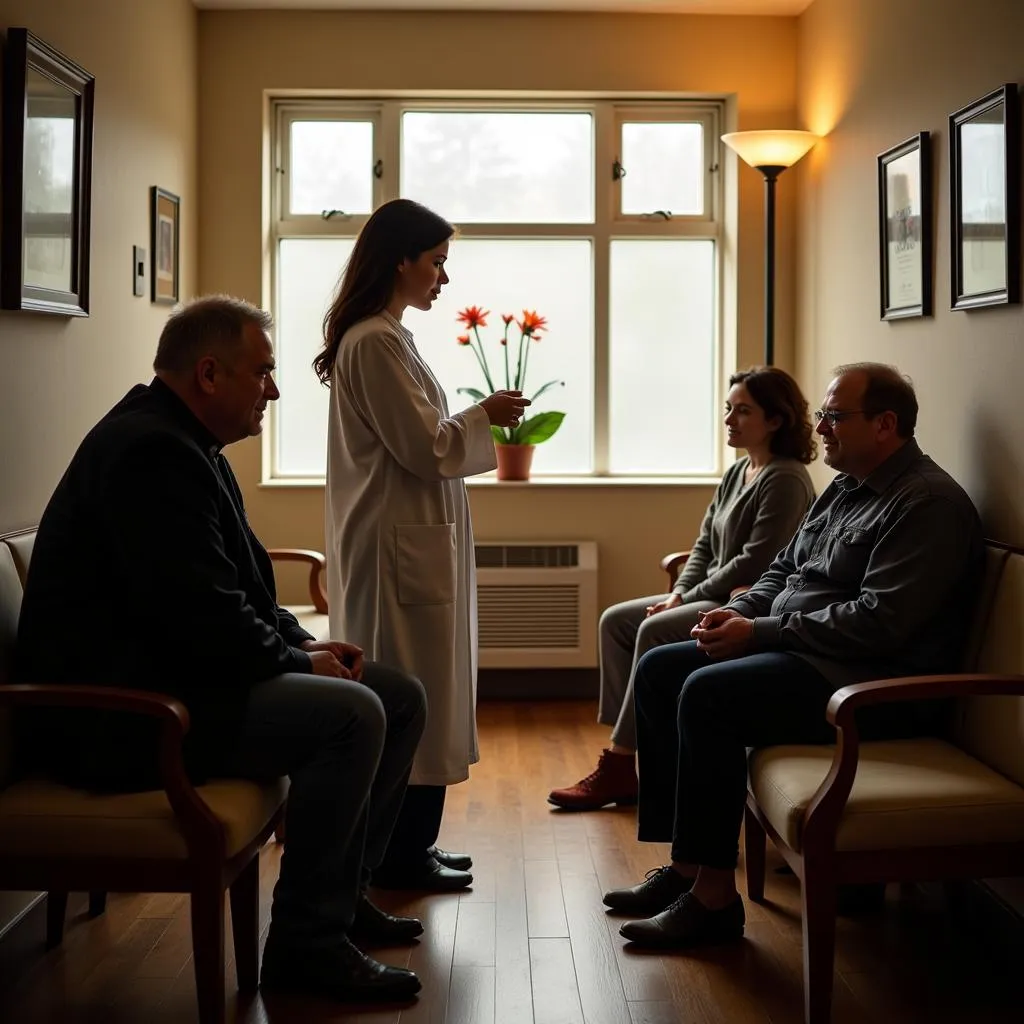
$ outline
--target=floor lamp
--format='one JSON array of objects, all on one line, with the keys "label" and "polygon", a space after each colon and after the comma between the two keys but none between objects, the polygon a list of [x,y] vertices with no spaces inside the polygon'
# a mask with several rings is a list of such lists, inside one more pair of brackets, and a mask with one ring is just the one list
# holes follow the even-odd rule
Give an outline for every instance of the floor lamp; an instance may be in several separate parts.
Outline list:
[{"label": "floor lamp", "polygon": [[775,253],[775,187],[777,176],[801,159],[818,141],[818,136],[810,132],[791,130],[758,130],[725,134],[721,138],[742,160],[762,173],[765,181],[765,325],[764,358],[765,365],[774,365]]}]

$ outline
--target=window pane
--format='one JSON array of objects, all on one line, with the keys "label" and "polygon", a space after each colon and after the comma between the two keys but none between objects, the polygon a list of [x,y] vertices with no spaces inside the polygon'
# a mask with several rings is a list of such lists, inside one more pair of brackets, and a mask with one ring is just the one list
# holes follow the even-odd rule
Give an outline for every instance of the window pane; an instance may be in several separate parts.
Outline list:
[{"label": "window pane", "polygon": [[291,122],[289,179],[290,193],[289,209],[292,214],[320,214],[326,210],[338,210],[348,214],[364,214],[372,211],[373,159],[373,123],[369,121],[312,120]]},{"label": "window pane", "polygon": [[610,365],[610,469],[617,473],[654,473],[711,472],[714,468],[714,421],[718,407],[714,377],[715,271],[714,242],[702,240],[618,240],[611,242]]},{"label": "window pane", "polygon": [[354,243],[352,238],[325,239],[285,239],[280,242],[278,266],[278,292],[276,338],[277,380],[282,395],[274,411],[277,476],[322,477],[326,471],[326,435],[329,391],[319,383],[311,365],[322,343],[322,320]]},{"label": "window pane", "polygon": [[504,329],[501,313],[521,315],[524,307],[547,317],[549,331],[542,333],[539,341],[530,342],[525,392],[530,396],[549,379],[565,380],[565,387],[556,387],[539,398],[529,413],[551,410],[565,411],[566,417],[558,433],[536,447],[533,466],[536,473],[586,473],[592,470],[593,321],[592,248],[589,240],[507,240],[462,238],[452,243],[447,267],[451,280],[430,312],[408,310],[403,321],[415,333],[417,345],[444,389],[452,412],[466,408],[473,400],[456,392],[457,387],[472,387],[487,393],[488,389],[471,348],[455,341],[466,330],[455,321],[458,311],[472,304],[491,311],[486,327],[479,331],[496,389],[506,387],[504,355],[508,353],[513,377],[519,334],[513,323],[507,348],[500,345]]},{"label": "window pane", "polygon": [[626,214],[642,214],[663,211],[678,215],[701,215],[704,211],[703,186],[704,182],[703,127],[700,122],[656,123],[637,123],[622,124],[622,164],[626,172],[621,181],[621,213]]},{"label": "window pane", "polygon": [[402,116],[401,169],[401,195],[420,201],[455,223],[584,223],[594,220],[593,122],[590,113],[440,112],[407,112]]}]

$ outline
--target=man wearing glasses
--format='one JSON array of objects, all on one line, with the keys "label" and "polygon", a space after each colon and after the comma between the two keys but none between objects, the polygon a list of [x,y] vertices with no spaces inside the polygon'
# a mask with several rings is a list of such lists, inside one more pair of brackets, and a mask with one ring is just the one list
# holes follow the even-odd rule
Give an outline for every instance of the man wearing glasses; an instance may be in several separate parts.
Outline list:
[{"label": "man wearing glasses", "polygon": [[[640,785],[639,839],[672,844],[672,864],[655,870],[639,885],[605,894],[606,906],[642,919],[624,924],[620,933],[640,946],[682,947],[741,938],[745,913],[734,880],[747,779],[746,747],[790,743],[834,742],[835,733],[824,717],[829,698],[839,687],[868,680],[955,670],[964,638],[964,621],[983,568],[983,536],[977,512],[964,490],[920,449],[914,437],[918,406],[912,385],[892,367],[863,362],[838,368],[816,416],[826,464],[839,473],[812,506],[796,535],[751,590],[705,615],[691,633],[695,641],[652,649],[639,663],[635,680]],[[873,737],[924,734],[938,726],[929,716],[937,702],[880,706],[863,716],[861,732]]]}]

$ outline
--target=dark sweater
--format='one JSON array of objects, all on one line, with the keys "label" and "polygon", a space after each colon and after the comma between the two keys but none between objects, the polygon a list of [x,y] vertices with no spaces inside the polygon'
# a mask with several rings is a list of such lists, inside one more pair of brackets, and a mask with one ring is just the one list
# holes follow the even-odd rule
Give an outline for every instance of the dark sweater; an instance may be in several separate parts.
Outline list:
[{"label": "dark sweater", "polygon": [[[231,745],[252,684],[285,672],[310,672],[312,660],[297,646],[312,637],[277,602],[271,561],[247,523],[238,486],[217,441],[168,387],[158,380],[134,388],[87,434],[44,511],[33,551],[20,617],[15,672],[20,681],[95,684],[162,692],[180,698],[193,721],[186,748],[189,769],[197,777],[215,769]],[[36,755],[45,750],[45,768],[100,785],[144,785],[152,783],[154,766],[136,757],[153,732],[140,718],[75,714],[59,722],[50,715],[39,718]]]},{"label": "dark sweater", "polygon": [[743,480],[750,458],[743,457],[727,470],[705,515],[699,536],[673,590],[681,595],[684,602],[701,601],[725,602],[735,587],[753,584],[788,543],[814,499],[813,486],[805,466],[795,459],[777,458],[766,465],[747,486]]}]

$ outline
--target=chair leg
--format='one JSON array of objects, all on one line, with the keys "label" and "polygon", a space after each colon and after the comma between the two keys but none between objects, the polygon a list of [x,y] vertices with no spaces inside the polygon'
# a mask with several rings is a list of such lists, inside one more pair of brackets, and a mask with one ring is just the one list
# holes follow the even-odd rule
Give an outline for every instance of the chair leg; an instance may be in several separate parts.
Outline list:
[{"label": "chair leg", "polygon": [[48,950],[58,947],[62,942],[68,899],[67,891],[59,892],[51,891],[47,893],[46,916],[46,946]]},{"label": "chair leg", "polygon": [[744,810],[744,868],[746,877],[748,898],[755,903],[763,902],[766,867],[766,833],[749,806]]},{"label": "chair leg", "polygon": [[225,1024],[225,983],[224,954],[225,948],[224,893],[218,878],[201,879],[191,893],[191,917],[194,963],[200,1024]]},{"label": "chair leg", "polygon": [[837,892],[833,875],[829,868],[805,859],[802,892],[804,994],[805,1024],[829,1024],[834,977],[834,963]]},{"label": "chair leg", "polygon": [[91,919],[100,916],[105,913],[106,905],[107,893],[103,891],[91,891],[89,895],[88,914]]},{"label": "chair leg", "polygon": [[247,994],[255,992],[258,987],[259,963],[258,949],[259,937],[258,925],[259,919],[259,855],[252,858],[230,887],[230,900],[235,961],[239,992]]}]

